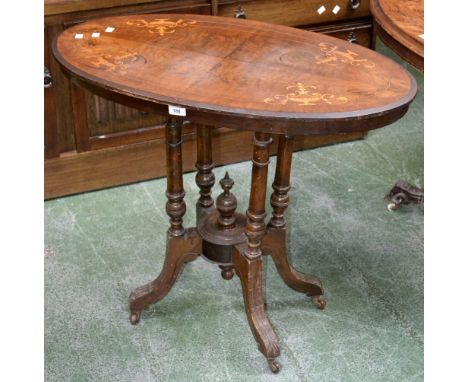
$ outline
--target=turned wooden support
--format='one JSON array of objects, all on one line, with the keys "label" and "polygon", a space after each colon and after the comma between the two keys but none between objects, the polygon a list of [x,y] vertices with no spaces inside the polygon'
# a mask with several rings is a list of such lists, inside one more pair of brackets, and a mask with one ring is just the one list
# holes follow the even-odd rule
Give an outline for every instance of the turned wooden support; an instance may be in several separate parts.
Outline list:
[{"label": "turned wooden support", "polygon": [[166,127],[166,155],[167,177],[167,188],[166,195],[168,200],[166,204],[166,211],[170,218],[170,222],[169,235],[175,237],[183,235],[185,231],[183,224],[183,217],[186,211],[186,205],[184,199],[185,193],[183,188],[182,151],[182,120],[175,117],[169,117]]},{"label": "turned wooden support", "polygon": [[224,266],[220,265],[219,267],[221,270],[221,274],[223,279],[227,280],[231,280],[234,276],[234,267],[232,266]]},{"label": "turned wooden support", "polygon": [[220,230],[226,230],[234,228],[236,220],[234,213],[237,207],[237,199],[230,191],[234,184],[234,182],[229,176],[228,172],[226,172],[225,177],[219,182],[223,190],[223,193],[219,195],[216,201],[216,207],[219,213],[218,219],[217,220],[218,226]]},{"label": "turned wooden support", "polygon": [[252,164],[252,175],[249,205],[248,209],[246,213],[247,221],[245,232],[248,239],[245,254],[248,258],[253,259],[257,258],[261,256],[261,241],[266,231],[266,226],[264,220],[266,216],[265,207],[269,158],[269,147],[272,141],[270,133],[256,132],[254,136],[254,146]]},{"label": "turned wooden support", "polygon": [[284,213],[289,204],[289,198],[290,182],[292,159],[294,139],[283,134],[279,139],[278,151],[275,176],[272,186],[274,191],[272,193],[270,202],[273,209],[273,215],[268,225],[277,228],[283,228],[286,226],[286,222],[284,218]]},{"label": "turned wooden support", "polygon": [[[216,207],[219,213],[217,221],[217,225],[220,231],[232,230],[236,225],[236,218],[235,213],[237,206],[237,199],[230,191],[234,184],[234,181],[229,176],[228,171],[225,175],[219,182],[223,190],[223,192],[216,198]],[[234,268],[231,266],[225,266],[221,265],[220,268],[223,279],[228,280],[232,279],[234,275]]]},{"label": "turned wooden support", "polygon": [[212,128],[204,125],[199,125],[197,128],[197,161],[196,166],[197,170],[195,181],[200,190],[200,196],[197,203],[197,211],[201,209],[207,209],[213,206],[214,201],[211,195],[211,190],[215,182],[215,177],[212,171],[213,167],[212,154]]}]

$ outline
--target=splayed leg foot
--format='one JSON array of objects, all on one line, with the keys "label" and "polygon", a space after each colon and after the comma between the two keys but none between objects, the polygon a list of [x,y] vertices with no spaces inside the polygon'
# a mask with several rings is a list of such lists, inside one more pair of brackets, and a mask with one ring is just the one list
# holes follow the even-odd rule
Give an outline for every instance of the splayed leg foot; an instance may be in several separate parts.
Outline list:
[{"label": "splayed leg foot", "polygon": [[263,292],[263,268],[262,270],[263,260],[261,256],[255,259],[249,259],[244,254],[246,245],[237,245],[233,251],[233,260],[236,272],[241,281],[242,288],[246,313],[251,330],[258,344],[259,349],[266,357],[271,370],[276,373],[281,369],[276,359],[280,354],[279,341],[277,336],[272,327],[265,310]]},{"label": "splayed leg foot", "polygon": [[135,289],[131,294],[129,298],[130,312],[130,323],[136,324],[140,321],[141,312],[150,305],[159,301],[168,294],[181,272],[185,263],[195,260],[199,255],[201,251],[201,239],[195,229],[187,229],[184,235],[175,237],[168,236],[166,256],[163,268],[158,278],[149,283]]},{"label": "splayed leg foot", "polygon": [[266,235],[263,239],[262,246],[263,253],[271,256],[275,264],[277,270],[284,282],[291,288],[308,296],[313,298],[314,304],[322,310],[325,306],[325,301],[323,298],[324,291],[321,282],[317,277],[307,275],[297,271],[289,264],[286,247],[286,230],[269,227]]}]

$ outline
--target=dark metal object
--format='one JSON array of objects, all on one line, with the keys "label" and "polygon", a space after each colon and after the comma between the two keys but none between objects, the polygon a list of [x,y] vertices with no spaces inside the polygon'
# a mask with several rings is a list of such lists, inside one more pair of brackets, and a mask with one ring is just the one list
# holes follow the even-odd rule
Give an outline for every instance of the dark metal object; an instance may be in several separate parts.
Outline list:
[{"label": "dark metal object", "polygon": [[248,18],[246,16],[245,10],[240,6],[242,5],[238,5],[238,7],[235,13],[234,17],[237,18],[244,19]]},{"label": "dark metal object", "polygon": [[402,205],[411,203],[418,204],[424,203],[424,190],[420,188],[405,182],[399,181],[393,187],[385,197],[388,202],[387,207],[389,211],[394,211]]},{"label": "dark metal object", "polygon": [[351,31],[348,35],[347,40],[348,42],[353,43],[358,43],[357,38],[357,37],[354,31]]},{"label": "dark metal object", "polygon": [[355,9],[359,8],[361,4],[361,0],[349,0],[349,2],[351,9],[355,10]]},{"label": "dark metal object", "polygon": [[74,19],[74,20],[65,21],[62,23],[63,29],[66,29],[78,24],[84,23],[86,21],[84,20],[78,20]]},{"label": "dark metal object", "polygon": [[52,76],[48,68],[44,66],[44,88],[49,88],[51,87],[53,83]]}]

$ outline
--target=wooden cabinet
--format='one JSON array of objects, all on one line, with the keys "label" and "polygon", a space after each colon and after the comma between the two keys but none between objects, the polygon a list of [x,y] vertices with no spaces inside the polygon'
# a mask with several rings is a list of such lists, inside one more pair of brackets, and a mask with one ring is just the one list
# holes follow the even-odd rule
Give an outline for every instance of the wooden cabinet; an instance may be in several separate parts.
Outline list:
[{"label": "wooden cabinet", "polygon": [[307,30],[327,34],[340,39],[346,40],[351,43],[355,43],[369,48],[373,48],[372,31],[372,24],[370,20],[361,20],[357,21],[353,21],[342,23],[338,25],[326,25],[310,26],[306,27]]},{"label": "wooden cabinet", "polygon": [[[164,116],[119,104],[91,93],[74,91],[69,79],[52,56],[51,45],[58,34],[67,27],[97,17],[133,13],[190,13],[219,15],[229,17],[240,17],[299,27],[329,34],[369,47],[372,35],[368,0],[271,0],[222,1],[208,0],[102,0],[98,2],[89,0],[45,0],[45,69],[44,110],[45,158],[45,197],[50,198],[164,176],[165,170]],[[213,146],[232,147],[230,151],[214,152],[215,165],[231,163],[249,159],[251,155],[250,150],[238,149],[236,143],[251,138],[251,133],[218,128],[215,132]],[[194,171],[196,152],[194,127],[188,122],[184,127],[184,171]],[[299,140],[296,149],[308,148],[363,137],[362,132],[349,135],[333,135],[325,137],[310,137]]]},{"label": "wooden cabinet", "polygon": [[[241,14],[246,18],[266,22],[291,26],[296,26],[326,23],[332,23],[369,16],[369,0],[363,0],[358,2],[354,2],[347,0],[335,0],[331,1],[323,0],[245,0],[243,1],[221,0],[219,5],[218,16],[237,17]],[[353,7],[353,3],[360,4]]]}]

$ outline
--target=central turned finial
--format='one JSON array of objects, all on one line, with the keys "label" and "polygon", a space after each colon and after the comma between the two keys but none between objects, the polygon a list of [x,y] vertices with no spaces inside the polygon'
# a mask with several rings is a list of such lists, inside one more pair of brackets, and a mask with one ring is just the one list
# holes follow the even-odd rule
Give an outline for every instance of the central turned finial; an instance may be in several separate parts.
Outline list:
[{"label": "central turned finial", "polygon": [[217,220],[218,226],[221,230],[226,230],[234,228],[235,226],[236,219],[234,214],[237,207],[237,199],[230,191],[234,184],[234,182],[229,176],[227,171],[224,177],[219,183],[223,189],[223,193],[219,195],[216,201],[216,207],[219,212],[219,216]]}]

